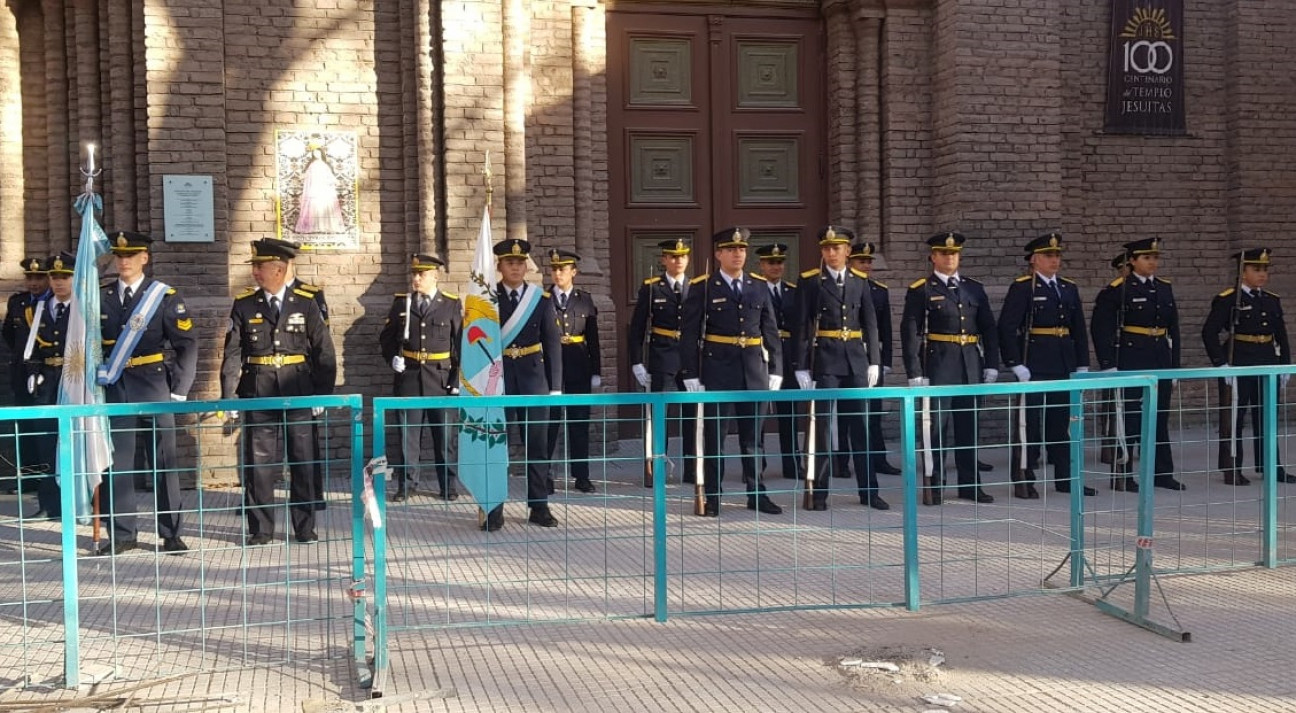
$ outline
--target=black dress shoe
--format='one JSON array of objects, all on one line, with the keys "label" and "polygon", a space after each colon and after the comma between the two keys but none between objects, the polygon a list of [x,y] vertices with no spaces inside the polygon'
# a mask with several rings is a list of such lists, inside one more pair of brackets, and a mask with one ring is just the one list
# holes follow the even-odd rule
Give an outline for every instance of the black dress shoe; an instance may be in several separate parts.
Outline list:
[{"label": "black dress shoe", "polygon": [[318,512],[327,510],[327,502],[323,500],[319,500],[313,503],[313,507],[314,511]]},{"label": "black dress shoe", "polygon": [[710,517],[718,517],[720,513],[720,505],[718,496],[706,496],[703,516]]},{"label": "black dress shoe", "polygon": [[1278,467],[1276,474],[1276,482],[1291,484],[1296,483],[1296,476],[1288,475],[1284,467]]},{"label": "black dress shoe", "polygon": [[1230,471],[1226,471],[1224,474],[1224,483],[1229,485],[1242,486],[1246,486],[1251,484],[1250,479],[1238,472]]},{"label": "black dress shoe", "polygon": [[110,542],[105,544],[95,551],[95,556],[100,556],[119,555],[129,551],[139,549],[137,542],[133,540],[123,540],[125,541]]},{"label": "black dress shoe", "polygon": [[251,536],[247,539],[246,544],[248,546],[261,546],[270,544],[274,539],[271,535],[260,534]]},{"label": "black dress shoe", "polygon": [[877,474],[884,475],[899,475],[903,472],[884,459],[874,463],[874,469]]},{"label": "black dress shoe", "polygon": [[503,526],[504,522],[503,511],[503,506],[501,505],[490,511],[481,526],[482,531],[493,532],[500,530]]},{"label": "black dress shoe", "polygon": [[559,522],[552,514],[547,506],[532,507],[528,522],[547,528],[555,528],[559,526]]},{"label": "black dress shoe", "polygon": [[178,536],[177,537],[163,538],[162,551],[173,554],[180,554],[189,550],[185,542]]},{"label": "black dress shoe", "polygon": [[994,466],[979,460],[977,462],[977,468],[978,472],[990,472],[994,470]]},{"label": "black dress shoe", "polygon": [[1186,486],[1175,479],[1173,475],[1159,475],[1154,477],[1154,486],[1171,490],[1179,491],[1186,490]]},{"label": "black dress shoe", "polygon": [[[1055,485],[1056,492],[1069,494],[1071,491],[1070,483],[1065,481],[1058,481]],[[1086,486],[1083,489],[1083,495],[1087,497],[1097,496],[1097,492],[1094,488]]]},{"label": "black dress shoe", "polygon": [[587,478],[575,480],[575,488],[581,492],[586,493],[592,493],[597,490],[596,486]]},{"label": "black dress shoe", "polygon": [[827,511],[829,508],[828,504],[826,500],[822,501],[813,501],[809,510],[814,511]]},{"label": "black dress shoe", "polygon": [[301,535],[296,536],[296,542],[300,544],[313,544],[318,543],[319,539],[317,535],[312,533],[313,534]]},{"label": "black dress shoe", "polygon": [[971,492],[961,490],[958,495],[959,499],[974,501],[981,504],[989,504],[994,502],[994,497],[979,488]]},{"label": "black dress shoe", "polygon": [[879,495],[874,494],[861,499],[861,503],[873,509],[881,511],[885,511],[890,509],[890,505]]},{"label": "black dress shoe", "polygon": [[774,515],[783,513],[783,509],[771,501],[766,495],[761,495],[756,498],[748,498],[747,508],[750,510],[756,510],[762,513]]},{"label": "black dress shoe", "polygon": [[458,492],[452,492],[448,493],[439,493],[435,496],[438,499],[449,501],[456,501],[459,497]]}]

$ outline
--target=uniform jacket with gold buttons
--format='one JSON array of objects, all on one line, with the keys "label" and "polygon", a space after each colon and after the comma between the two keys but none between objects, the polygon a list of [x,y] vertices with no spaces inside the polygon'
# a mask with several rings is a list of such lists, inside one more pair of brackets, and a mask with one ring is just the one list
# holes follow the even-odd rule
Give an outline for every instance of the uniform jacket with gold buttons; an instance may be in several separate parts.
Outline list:
[{"label": "uniform jacket with gold buttons", "polygon": [[[840,287],[827,269],[816,269],[802,272],[797,291],[799,317],[796,323],[798,368],[811,371],[814,378],[826,375],[845,376],[866,374],[868,365],[881,365],[881,346],[878,332],[877,313],[866,274],[847,267],[842,273],[843,283]],[[847,339],[825,333],[840,335],[844,329],[847,333]]]},{"label": "uniform jacket with gold buttons", "polygon": [[1091,336],[1100,369],[1142,370],[1179,368],[1181,351],[1179,316],[1170,281],[1155,276],[1146,282],[1132,275],[1114,280],[1101,290],[1096,297],[1091,320]]},{"label": "uniform jacket with gold buttons", "polygon": [[[56,300],[51,296],[46,299],[39,301],[33,310],[42,310],[31,357],[27,362],[26,374],[42,377],[33,396],[35,403],[41,405],[51,405],[57,403],[59,383],[62,375],[63,367],[61,363],[49,364],[46,360],[59,360],[63,359],[70,311],[66,311],[61,320],[56,318]],[[19,355],[25,350],[25,344],[19,346]]]},{"label": "uniform jacket with gold buttons", "polygon": [[[337,370],[334,346],[313,294],[299,289],[286,289],[278,320],[272,320],[268,297],[263,289],[244,292],[236,298],[231,311],[222,364],[222,398],[325,395],[333,393]],[[303,361],[293,364],[253,364],[251,358],[272,358],[276,356],[305,356]]]},{"label": "uniform jacket with gold buttons", "polygon": [[[932,385],[976,384],[981,382],[983,368],[995,368],[998,362],[999,348],[995,318],[983,286],[972,278],[959,277],[957,290],[951,291],[944,279],[933,273],[912,283],[907,291],[901,325],[903,357],[908,378],[926,377]],[[931,335],[954,335],[966,341],[944,341]]]},{"label": "uniform jacket with gold buttons", "polygon": [[1229,345],[1232,317],[1235,307],[1237,311],[1236,333],[1243,336],[1233,345],[1231,366],[1248,366],[1287,364],[1292,363],[1287,333],[1279,297],[1274,293],[1264,290],[1245,292],[1239,297],[1234,287],[1220,293],[1214,298],[1202,331],[1202,338],[1213,366],[1229,364]]},{"label": "uniform jacket with gold buttons", "polygon": [[[999,340],[1003,364],[1009,367],[1025,364],[1032,374],[1032,378],[1066,378],[1079,367],[1089,367],[1089,347],[1082,303],[1078,288],[1074,282],[1058,277],[1054,280],[1059,292],[1054,292],[1039,275],[1033,273],[1019,278],[1009,287],[999,319]],[[1055,331],[1051,334],[1042,333],[1050,329]]]},{"label": "uniform jacket with gold buttons", "polygon": [[679,294],[672,289],[666,276],[660,275],[645,280],[639,289],[629,331],[628,356],[631,364],[644,364],[649,373],[658,373],[672,377],[680,371],[680,343],[678,336],[682,320],[684,300],[689,292],[689,280],[681,275]]},{"label": "uniform jacket with gold buttons", "polygon": [[[770,373],[782,375],[782,347],[772,300],[766,280],[746,274],[742,275],[742,294],[736,294],[724,277],[717,273],[693,278],[685,301],[681,340],[681,379],[698,378],[708,390],[768,390]],[[743,345],[726,341],[741,338]],[[716,341],[707,337],[715,337],[725,341]]]},{"label": "uniform jacket with gold buttons", "polygon": [[[195,380],[198,351],[193,319],[177,289],[172,287],[167,290],[130,356],[136,358],[160,354],[169,346],[174,352],[174,359],[125,368],[118,382],[104,386],[106,400],[111,403],[131,403],[170,400],[170,394],[187,395]],[[122,305],[121,284],[115,280],[101,288],[100,311],[103,351],[103,360],[108,360],[118,339],[122,336],[135,310],[154,280],[145,277],[128,305]]]},{"label": "uniform jacket with gold buttons", "polygon": [[[445,293],[439,289],[420,306],[416,293],[410,293],[408,339],[405,335],[407,298],[405,294],[396,294],[379,337],[384,363],[389,365],[395,357],[406,353],[422,353],[422,359],[405,357],[405,371],[394,374],[394,396],[425,396],[444,395],[449,389],[457,386],[463,309],[456,295]],[[428,357],[445,354],[446,358],[432,359]]]},{"label": "uniform jacket with gold buttons", "polygon": [[591,294],[579,287],[573,286],[565,307],[559,307],[557,293],[551,285],[548,290],[554,304],[557,320],[561,333],[563,359],[562,363],[563,379],[562,390],[567,393],[589,393],[591,389],[591,377],[600,373],[601,354],[597,319],[598,311]]}]

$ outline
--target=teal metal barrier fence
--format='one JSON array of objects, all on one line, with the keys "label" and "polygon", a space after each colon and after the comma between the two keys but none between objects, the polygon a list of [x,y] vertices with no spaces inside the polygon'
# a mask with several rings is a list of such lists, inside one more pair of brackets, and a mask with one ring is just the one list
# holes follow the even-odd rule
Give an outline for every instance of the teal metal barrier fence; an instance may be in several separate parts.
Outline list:
[{"label": "teal metal barrier fence", "polygon": [[[145,679],[243,666],[327,658],[345,659],[355,641],[353,624],[363,629],[364,605],[346,598],[349,566],[364,559],[361,512],[354,507],[326,509],[329,503],[348,506],[358,502],[360,462],[364,454],[360,396],[335,396],[292,399],[254,399],[206,402],[0,408],[0,423],[38,420],[56,425],[59,442],[55,466],[60,474],[73,472],[72,439],[78,418],[139,416],[152,470],[144,475],[118,462],[112,478],[140,478],[146,489],[139,499],[139,549],[106,556],[93,556],[90,519],[77,522],[74,488],[60,488],[61,514],[57,519],[36,518],[21,497],[31,476],[18,481],[19,495],[0,519],[6,545],[0,561],[0,656],[12,663],[3,676],[11,684],[77,685],[111,675],[119,679]],[[241,429],[211,417],[221,411],[278,411],[288,409],[325,409],[315,419],[321,450],[315,468],[326,485],[320,501],[306,505],[319,510],[321,542],[308,548],[289,545],[287,498],[279,492],[274,508],[284,530],[268,547],[247,548],[242,489],[200,487],[164,516],[182,518],[180,533],[190,550],[177,557],[163,551],[151,533],[159,517],[158,504],[148,491],[163,488],[158,449],[162,428],[147,418],[169,413],[177,418],[174,435],[194,457],[170,467],[193,480],[210,480],[237,469],[237,448],[211,448],[204,441],[232,437]]]}]

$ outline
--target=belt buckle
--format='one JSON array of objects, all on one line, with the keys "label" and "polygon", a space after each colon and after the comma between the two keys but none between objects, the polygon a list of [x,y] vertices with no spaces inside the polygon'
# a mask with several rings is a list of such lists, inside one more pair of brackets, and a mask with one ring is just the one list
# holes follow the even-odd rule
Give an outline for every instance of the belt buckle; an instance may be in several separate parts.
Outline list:
[{"label": "belt buckle", "polygon": [[1059,337],[1064,336],[1063,329],[1062,327],[1056,327],[1052,329],[1054,336]]},{"label": "belt buckle", "polygon": [[274,354],[270,360],[272,365],[276,368],[280,368],[284,365],[285,361],[285,355],[281,354]]},{"label": "belt buckle", "polygon": [[510,358],[519,358],[520,354],[520,349],[517,347],[509,347],[504,350],[504,354]]},{"label": "belt buckle", "polygon": [[848,341],[850,338],[850,331],[847,327],[843,327],[840,331],[840,339],[843,341]]},{"label": "belt buckle", "polygon": [[964,334],[960,334],[958,337],[958,342],[961,346],[971,343],[971,335]]},{"label": "belt buckle", "polygon": [[430,354],[432,353],[423,350],[419,350],[417,359],[422,362],[430,361]]},{"label": "belt buckle", "polygon": [[565,334],[561,336],[560,341],[563,344],[571,344],[572,336]]},{"label": "belt buckle", "polygon": [[741,348],[745,348],[749,345],[753,345],[757,344],[757,337],[750,337],[743,335],[736,337],[736,344]]}]

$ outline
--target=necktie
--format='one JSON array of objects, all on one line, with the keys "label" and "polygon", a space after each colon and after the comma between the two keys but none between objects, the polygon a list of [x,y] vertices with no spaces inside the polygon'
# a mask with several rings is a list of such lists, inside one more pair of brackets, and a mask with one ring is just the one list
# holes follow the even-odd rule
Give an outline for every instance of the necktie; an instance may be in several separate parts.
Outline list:
[{"label": "necktie", "polygon": [[269,301],[270,309],[270,317],[272,321],[277,323],[280,315],[280,300],[276,297],[272,296]]},{"label": "necktie", "polygon": [[1048,280],[1048,285],[1053,294],[1058,300],[1060,303],[1061,297],[1060,290],[1056,280]]},{"label": "necktie", "polygon": [[133,289],[129,286],[127,286],[124,291],[123,301],[123,305],[127,305],[132,301],[134,294]]},{"label": "necktie", "polygon": [[519,294],[518,290],[514,289],[510,291],[510,301],[512,306],[515,307],[519,304]]},{"label": "necktie", "polygon": [[844,287],[844,273],[838,273],[836,280],[836,284],[840,287]]},{"label": "necktie", "polygon": [[781,298],[781,291],[779,286],[777,283],[772,286],[772,292],[773,302],[776,308],[777,309],[781,310],[782,303]]},{"label": "necktie", "polygon": [[742,288],[741,279],[733,279],[730,283],[731,287],[737,296],[741,298],[742,294]]},{"label": "necktie", "polygon": [[58,303],[56,309],[56,321],[62,321],[66,315],[67,311],[67,305],[64,303]]},{"label": "necktie", "polygon": [[429,296],[423,293],[418,293],[416,304],[421,309],[425,308],[429,301]]},{"label": "necktie", "polygon": [[952,276],[947,282],[948,289],[952,292],[956,292],[958,288],[958,280]]},{"label": "necktie", "polygon": [[566,293],[560,293],[558,301],[559,303],[559,308],[563,310],[567,308],[568,301],[568,297]]}]

